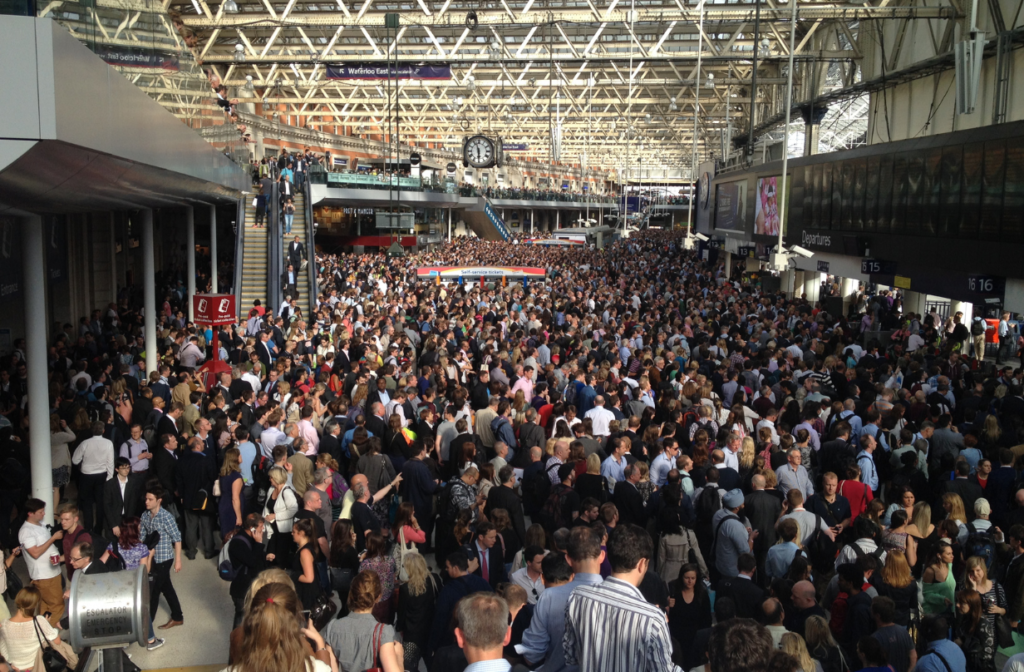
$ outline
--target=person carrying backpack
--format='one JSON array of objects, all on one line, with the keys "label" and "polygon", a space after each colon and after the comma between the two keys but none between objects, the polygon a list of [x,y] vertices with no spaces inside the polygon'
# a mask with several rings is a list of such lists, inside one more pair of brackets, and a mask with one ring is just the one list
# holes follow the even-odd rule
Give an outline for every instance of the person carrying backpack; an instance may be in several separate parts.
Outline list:
[{"label": "person carrying backpack", "polygon": [[575,464],[562,464],[558,468],[559,483],[553,485],[540,513],[540,519],[545,529],[552,533],[559,529],[569,527],[578,515],[582,499],[573,487],[575,480]]}]

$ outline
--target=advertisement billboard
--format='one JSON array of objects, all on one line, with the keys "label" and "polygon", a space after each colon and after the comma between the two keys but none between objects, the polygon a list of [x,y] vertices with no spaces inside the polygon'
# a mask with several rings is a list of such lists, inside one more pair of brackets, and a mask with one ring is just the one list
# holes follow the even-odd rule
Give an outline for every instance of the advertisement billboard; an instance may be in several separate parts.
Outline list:
[{"label": "advertisement billboard", "polygon": [[754,234],[759,235],[768,235],[777,236],[779,232],[780,218],[779,219],[778,187],[779,177],[772,176],[757,179],[757,195],[755,203],[755,223]]},{"label": "advertisement billboard", "polygon": [[715,196],[715,230],[743,232],[744,226],[747,182],[742,181],[723,183],[716,185]]}]

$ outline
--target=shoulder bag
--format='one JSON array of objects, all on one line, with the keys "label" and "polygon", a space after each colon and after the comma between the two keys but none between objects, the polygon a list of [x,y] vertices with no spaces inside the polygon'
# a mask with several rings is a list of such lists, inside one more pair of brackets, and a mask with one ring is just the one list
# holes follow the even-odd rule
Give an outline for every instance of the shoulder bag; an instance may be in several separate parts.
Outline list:
[{"label": "shoulder bag", "polygon": [[374,667],[368,669],[364,672],[384,672],[383,668],[380,666],[379,653],[383,632],[383,624],[377,623],[374,627],[371,643],[374,653]]},{"label": "shoulder bag", "polygon": [[73,669],[77,667],[79,661],[78,657],[67,643],[61,642],[58,646],[46,639],[41,630],[37,616],[33,620],[34,629],[40,648],[36,655],[33,669],[37,672],[63,672],[68,669]]}]

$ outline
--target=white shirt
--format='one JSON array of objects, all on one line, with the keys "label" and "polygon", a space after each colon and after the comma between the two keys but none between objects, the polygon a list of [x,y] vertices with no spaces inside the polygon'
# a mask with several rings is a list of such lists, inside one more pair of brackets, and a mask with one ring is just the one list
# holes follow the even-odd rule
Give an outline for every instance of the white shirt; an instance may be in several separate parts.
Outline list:
[{"label": "white shirt", "polygon": [[261,388],[261,382],[259,378],[254,374],[250,371],[245,373],[241,377],[241,379],[248,383],[253,389],[254,393],[258,394]]},{"label": "white shirt", "polygon": [[513,583],[522,587],[526,592],[529,604],[536,605],[539,598],[545,588],[542,575],[538,577],[535,581],[530,578],[526,567],[523,567],[512,573],[510,578]]},{"label": "white shirt", "polygon": [[610,436],[609,423],[615,419],[614,414],[602,406],[597,406],[585,413],[585,417],[591,418],[593,427],[593,434],[595,437],[600,436]]},{"label": "white shirt", "polygon": [[72,460],[73,464],[81,464],[81,470],[83,475],[96,475],[104,472],[108,481],[114,474],[114,447],[111,441],[101,436],[94,436],[81,443],[75,451]]},{"label": "white shirt", "polygon": [[[59,576],[61,571],[59,561],[60,552],[54,543],[37,558],[33,558],[27,549],[39,546],[46,543],[51,538],[51,533],[43,526],[26,521],[20,529],[18,537],[19,543],[26,549],[23,555],[29,571],[29,575],[32,580],[45,580]],[[51,560],[56,557],[57,561]]]},{"label": "white shirt", "polygon": [[724,460],[723,462],[726,467],[730,467],[738,473],[740,470],[739,468],[738,453],[734,453],[730,448],[726,447],[723,451],[724,455]]}]

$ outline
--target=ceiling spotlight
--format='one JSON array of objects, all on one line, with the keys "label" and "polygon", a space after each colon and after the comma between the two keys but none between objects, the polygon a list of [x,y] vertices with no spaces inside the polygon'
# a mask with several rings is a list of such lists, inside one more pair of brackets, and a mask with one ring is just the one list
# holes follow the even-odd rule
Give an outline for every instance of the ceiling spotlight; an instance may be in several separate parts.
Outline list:
[{"label": "ceiling spotlight", "polygon": [[246,81],[245,88],[248,90],[253,90],[254,86],[253,82],[253,78],[250,74],[246,76]]},{"label": "ceiling spotlight", "polygon": [[644,121],[645,119],[645,123],[651,123],[651,116],[648,112],[648,114],[645,114]]},{"label": "ceiling spotlight", "polygon": [[455,99],[455,103],[457,107],[462,107],[464,101],[463,97],[459,96],[458,95]]},{"label": "ceiling spotlight", "polygon": [[710,89],[714,87],[714,74],[712,73],[708,73],[705,87]]},{"label": "ceiling spotlight", "polygon": [[226,0],[222,5],[223,12],[233,14],[238,13],[239,9],[237,4],[235,0]]},{"label": "ceiling spotlight", "polygon": [[237,62],[244,62],[246,59],[245,48],[242,43],[237,43],[235,46],[234,60]]}]

